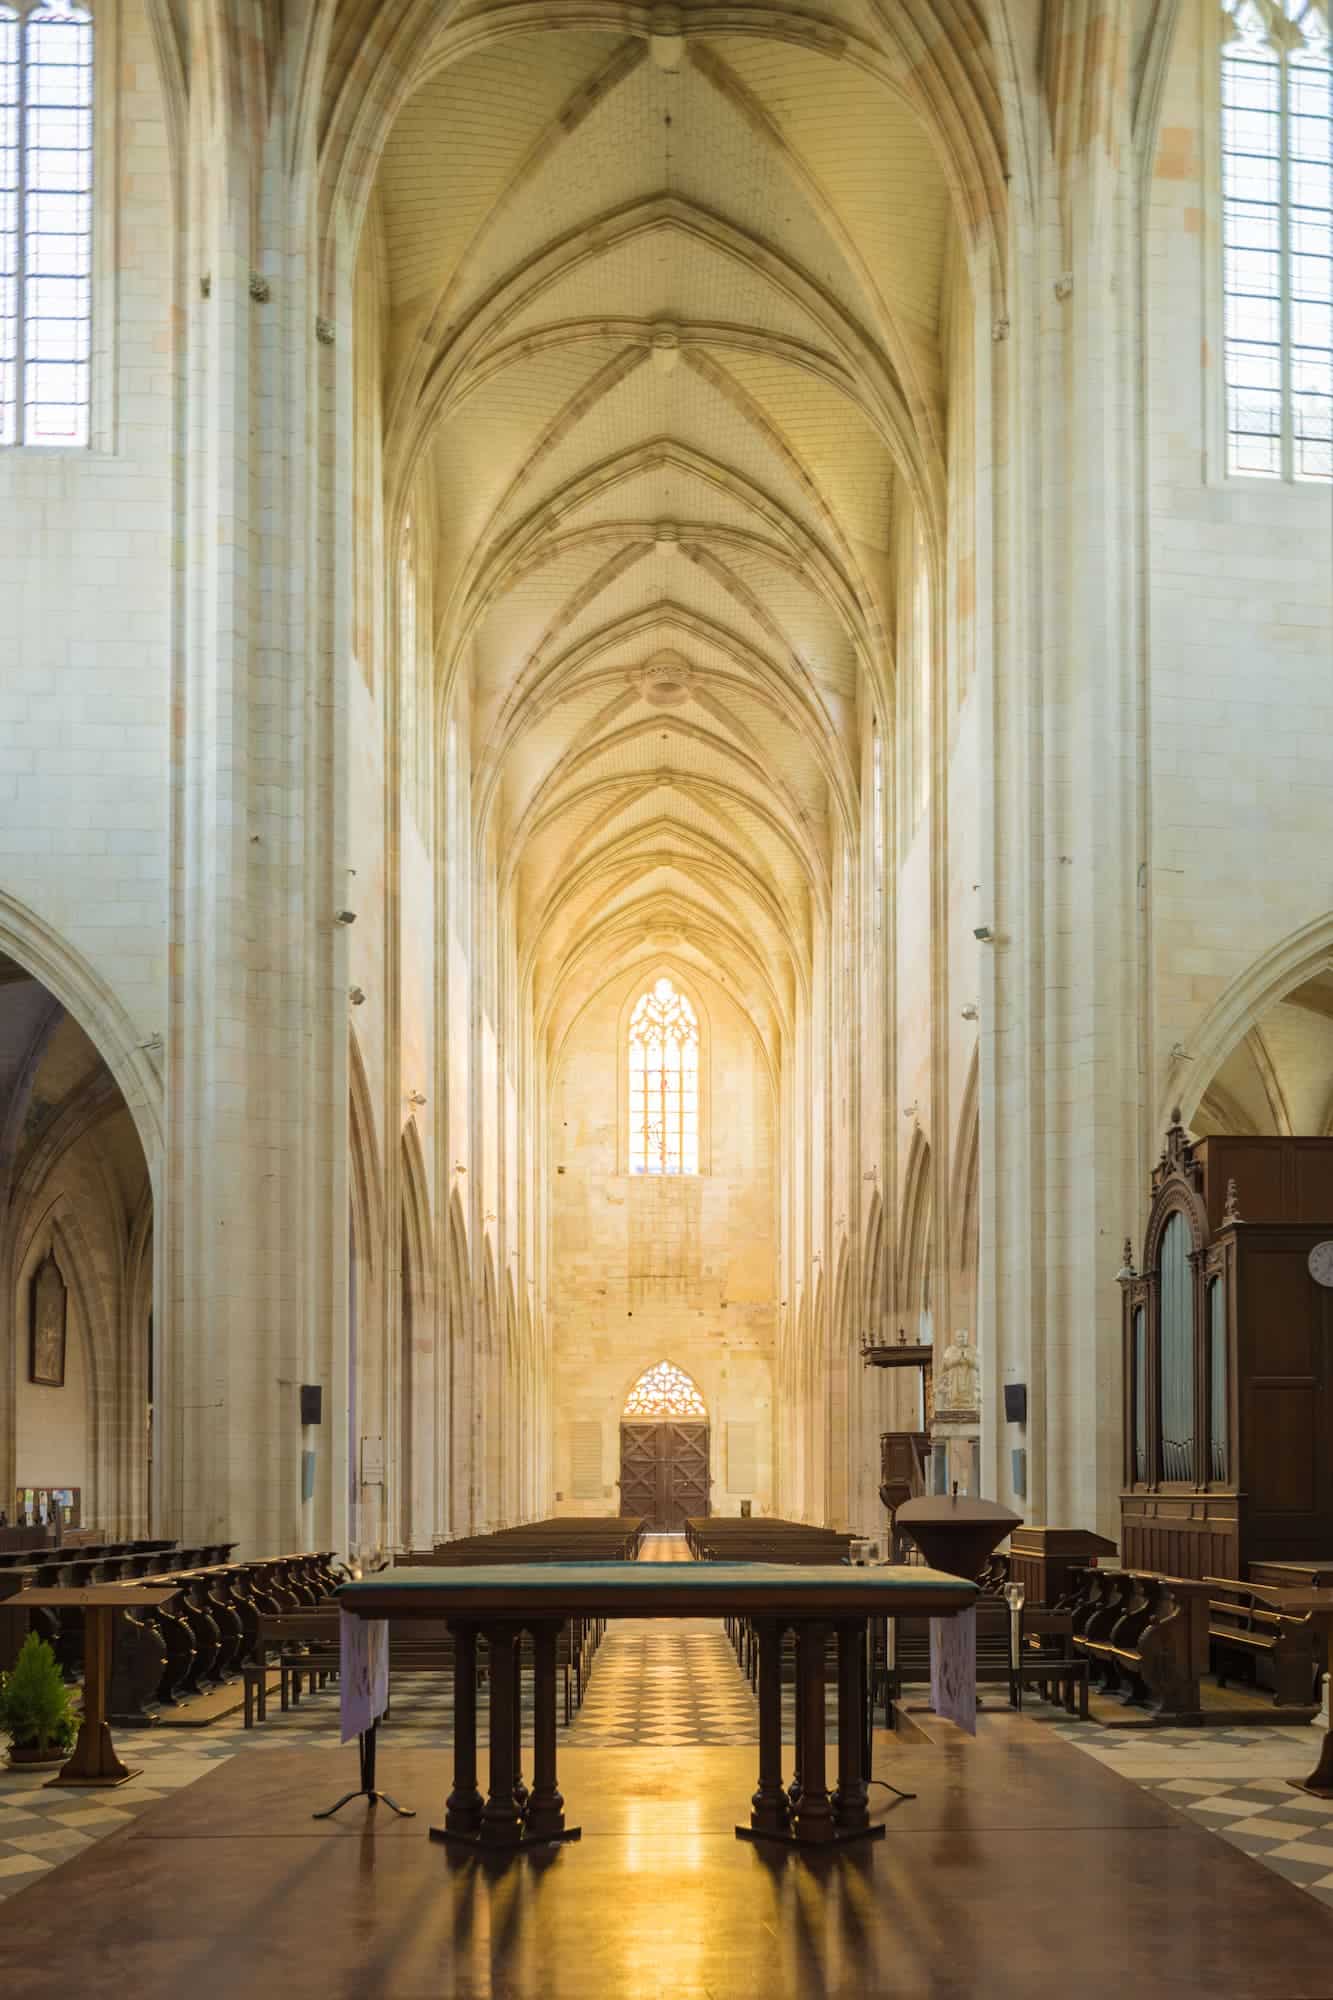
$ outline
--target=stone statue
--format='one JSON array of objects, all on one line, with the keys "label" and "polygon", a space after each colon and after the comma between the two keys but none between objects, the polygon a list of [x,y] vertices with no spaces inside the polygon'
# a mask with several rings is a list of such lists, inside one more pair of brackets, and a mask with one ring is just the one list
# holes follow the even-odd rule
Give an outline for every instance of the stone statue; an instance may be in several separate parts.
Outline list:
[{"label": "stone statue", "polygon": [[938,1413],[976,1413],[979,1408],[980,1387],[978,1362],[965,1328],[956,1332],[942,1359],[936,1386],[935,1407]]}]

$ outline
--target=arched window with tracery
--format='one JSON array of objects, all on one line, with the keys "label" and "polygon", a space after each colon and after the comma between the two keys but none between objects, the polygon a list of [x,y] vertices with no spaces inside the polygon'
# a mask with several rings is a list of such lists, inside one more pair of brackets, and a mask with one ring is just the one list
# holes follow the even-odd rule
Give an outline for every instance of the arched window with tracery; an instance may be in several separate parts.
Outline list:
[{"label": "arched window with tracery", "polygon": [[1322,0],[1223,0],[1226,19],[1221,66],[1221,137],[1223,192],[1224,373],[1226,392],[1227,469],[1230,474],[1301,481],[1333,478],[1333,120],[1330,116],[1330,47],[1327,9]]},{"label": "arched window with tracery", "polygon": [[625,1421],[707,1420],[707,1408],[691,1377],[673,1363],[664,1360],[644,1372],[631,1389],[623,1411]]},{"label": "arched window with tracery", "polygon": [[699,1026],[694,1007],[666,975],[661,977],[639,998],[631,1014],[628,1031],[629,1167],[635,1175],[696,1175],[699,1171]]},{"label": "arched window with tracery", "polygon": [[0,4],[0,445],[85,446],[89,440],[92,287],[93,23],[88,8],[11,4]]}]

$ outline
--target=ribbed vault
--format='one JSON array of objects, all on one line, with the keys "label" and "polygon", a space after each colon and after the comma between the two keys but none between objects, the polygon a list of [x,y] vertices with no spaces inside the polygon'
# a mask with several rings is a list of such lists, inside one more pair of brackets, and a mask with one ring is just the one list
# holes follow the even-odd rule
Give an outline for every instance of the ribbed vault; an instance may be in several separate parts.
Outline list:
[{"label": "ribbed vault", "polygon": [[979,56],[971,72],[927,5],[829,11],[690,9],[687,19],[612,7],[577,12],[482,6],[449,16],[378,6],[373,48],[357,47],[351,0],[335,24],[324,142],[329,174],[373,259],[380,296],[386,545],[408,515],[429,521],[434,699],[441,716],[466,686],[476,847],[494,864],[533,1028],[557,1034],[569,997],[667,944],[725,977],[780,1048],[808,995],[837,836],[857,841],[861,733],[871,712],[892,715],[895,538],[909,516],[933,552],[942,546],[949,407],[942,335],[959,273],[985,245],[995,112]]}]

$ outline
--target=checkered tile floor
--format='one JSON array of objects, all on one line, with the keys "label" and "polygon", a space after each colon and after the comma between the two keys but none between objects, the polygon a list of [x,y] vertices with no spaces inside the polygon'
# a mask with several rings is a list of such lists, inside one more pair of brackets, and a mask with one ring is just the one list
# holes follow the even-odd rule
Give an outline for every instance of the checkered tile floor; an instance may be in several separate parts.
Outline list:
[{"label": "checkered tile floor", "polygon": [[[226,1718],[196,1732],[179,1729],[118,1730],[114,1734],[120,1759],[143,1775],[114,1790],[51,1789],[46,1785],[52,1771],[19,1774],[0,1765],[0,1901],[86,1848],[94,1841],[124,1825],[157,1800],[203,1776],[216,1763],[235,1755],[263,1755],[279,1749],[305,1748],[314,1753],[340,1750],[337,1685],[325,1688],[283,1714],[272,1696],[266,1724],[245,1732],[239,1716]],[[452,1741],[451,1704],[438,1676],[401,1676],[395,1686],[390,1720],[384,1727],[395,1749],[438,1748]],[[531,1741],[531,1698],[525,1704],[525,1735]],[[484,1699],[478,1734],[483,1747],[487,1742]]]},{"label": "checkered tile floor", "polygon": [[1247,1781],[1215,1783],[1206,1777],[1182,1777],[1143,1782],[1166,1802],[1299,1885],[1333,1907],[1333,1801],[1315,1799],[1291,1787],[1283,1777],[1262,1777]]},{"label": "checkered tile floor", "polygon": [[572,1747],[739,1744],[757,1741],[756,1704],[723,1630],[715,1621],[697,1620],[662,1622],[642,1620],[611,1624],[598,1651],[582,1709],[577,1714],[566,1739]]},{"label": "checkered tile floor", "polygon": [[[1333,1905],[1333,1802],[1313,1799],[1286,1782],[1313,1767],[1321,1741],[1319,1728],[1113,1730],[1069,1722],[1063,1711],[1029,1699],[1023,1717],[1135,1782],[1324,1902]],[[331,1686],[284,1714],[273,1701],[266,1725],[244,1732],[238,1715],[195,1732],[179,1729],[117,1732],[120,1755],[144,1775],[110,1793],[47,1789],[42,1774],[18,1774],[0,1767],[0,1900],[16,1892],[224,1759],[298,1747],[327,1752],[339,1749],[337,1689]],[[560,1741],[581,1747],[747,1744],[757,1740],[757,1706],[720,1625],[701,1621],[625,1621],[609,1627],[595,1660],[582,1708]],[[395,1684],[385,1749],[439,1748],[452,1740],[449,1693],[437,1676],[402,1676]],[[784,1737],[791,1742],[791,1692],[784,1689]],[[993,1702],[987,1711],[1002,1728],[1008,1711]],[[485,1700],[478,1733],[485,1743]],[[524,1737],[532,1741],[529,1703]]]},{"label": "checkered tile floor", "polygon": [[1050,1719],[1051,1732],[1150,1791],[1162,1801],[1333,1907],[1333,1801],[1316,1799],[1293,1787],[1287,1780],[1307,1774],[1317,1762],[1323,1725],[1204,1729],[1108,1729],[1070,1724],[1040,1703],[1025,1704],[1025,1717]]}]

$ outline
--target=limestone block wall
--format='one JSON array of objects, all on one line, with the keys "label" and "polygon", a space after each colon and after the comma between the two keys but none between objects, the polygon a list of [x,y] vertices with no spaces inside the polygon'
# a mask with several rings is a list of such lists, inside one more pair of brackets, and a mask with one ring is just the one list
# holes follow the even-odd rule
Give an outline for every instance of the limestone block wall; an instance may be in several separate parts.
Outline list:
[{"label": "limestone block wall", "polygon": [[[1327,918],[1333,896],[1327,864],[1333,767],[1333,593],[1330,589],[1330,503],[1328,486],[1225,477],[1217,131],[1218,10],[1188,4],[1179,9],[1144,217],[1149,649],[1147,811],[1150,846],[1151,1038],[1145,1099],[1155,1138],[1176,1096],[1190,1109],[1211,1080],[1195,1049],[1201,1026],[1228,987],[1283,940]],[[1176,1046],[1195,1060],[1172,1059]]]},{"label": "limestone block wall", "polygon": [[[618,1509],[619,1422],[626,1395],[640,1374],[661,1359],[670,1359],[693,1377],[710,1412],[714,1512],[736,1513],[744,1496],[759,1514],[773,1509],[773,1364],[776,1321],[777,1219],[774,1095],[767,1063],[747,1019],[719,985],[694,978],[685,983],[704,1023],[707,1069],[706,1170],[696,1177],[642,1179],[622,1173],[618,1134],[622,1015],[626,1002],[658,975],[656,969],[614,982],[585,1007],[557,1055],[550,1098],[549,1316],[554,1390],[554,1479],[556,1512],[596,1515]],[[755,1425],[756,1482],[745,1495],[727,1491],[726,1427],[730,1422]],[[597,1495],[573,1496],[573,1426],[600,1424],[602,1477]]]},{"label": "limestone block wall", "polygon": [[93,415],[92,448],[86,451],[27,449],[0,453],[0,838],[0,906],[51,928],[114,994],[143,1040],[165,1030],[167,1009],[168,811],[170,798],[173,414],[176,331],[172,301],[173,183],[154,52],[143,8],[125,0],[98,15]]}]

